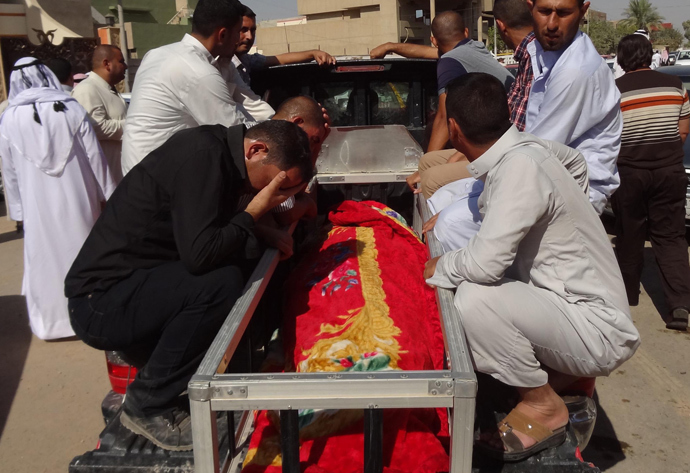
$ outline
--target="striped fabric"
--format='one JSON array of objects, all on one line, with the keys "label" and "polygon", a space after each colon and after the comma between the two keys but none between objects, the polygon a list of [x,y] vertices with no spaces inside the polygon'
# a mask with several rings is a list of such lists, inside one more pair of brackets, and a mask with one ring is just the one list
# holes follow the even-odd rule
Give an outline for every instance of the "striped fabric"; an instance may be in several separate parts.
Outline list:
[{"label": "striped fabric", "polygon": [[[294,196],[290,196],[286,201],[272,209],[272,213],[279,213],[286,212],[292,209],[295,204],[295,200]],[[251,194],[244,194],[239,197],[237,207],[237,212],[244,211],[251,201],[255,195]]]},{"label": "striped fabric", "polygon": [[628,165],[641,168],[658,168],[682,162],[683,154],[679,131],[679,119],[690,118],[690,103],[688,94],[679,78],[649,70],[643,70],[626,74],[617,80],[618,87],[621,92],[621,108],[624,122],[621,147],[618,164]]}]

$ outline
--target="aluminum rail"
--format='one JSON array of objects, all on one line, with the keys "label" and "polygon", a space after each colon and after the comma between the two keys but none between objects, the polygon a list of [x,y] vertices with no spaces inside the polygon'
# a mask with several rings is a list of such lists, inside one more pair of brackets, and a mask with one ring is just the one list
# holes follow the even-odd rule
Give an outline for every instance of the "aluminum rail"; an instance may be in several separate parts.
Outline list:
[{"label": "aluminum rail", "polygon": [[[474,435],[474,421],[476,400],[477,382],[473,367],[470,353],[459,314],[454,304],[454,293],[448,289],[436,288],[436,295],[449,365],[456,383],[456,393],[471,391],[473,396],[455,396],[454,405],[450,412],[450,431],[451,435],[450,454],[450,473],[468,473],[472,471],[472,455]],[[414,228],[421,236],[423,223],[432,217],[423,194],[415,194]],[[436,257],[444,254],[443,248],[432,230],[425,234],[427,246],[431,257]]]},{"label": "aluminum rail", "polygon": [[[188,388],[193,435],[195,471],[199,473],[219,473],[221,467],[220,463],[216,414],[211,408],[210,397],[210,382],[217,373],[224,373],[234,353],[279,261],[280,254],[277,249],[269,248],[264,253],[245,286],[242,296],[237,300],[208,350],[197,371],[190,381]],[[235,446],[231,438],[230,453],[223,463],[223,471],[227,471]],[[295,221],[287,231],[292,234],[297,224]]]},{"label": "aluminum rail", "polygon": [[[219,456],[216,420],[216,411],[254,410],[271,409],[280,410],[286,416],[295,415],[289,411],[304,408],[335,408],[377,410],[385,408],[403,408],[446,407],[450,409],[451,451],[450,473],[470,473],[471,466],[476,380],[460,319],[453,303],[453,292],[437,288],[437,298],[450,370],[358,373],[275,373],[223,374],[226,369],[278,263],[279,253],[276,249],[267,249],[213,342],[199,368],[189,384],[189,392],[194,442],[195,472],[200,473],[215,473],[228,470],[233,450],[222,464]],[[414,228],[421,233],[422,223],[429,218],[426,202],[420,194],[415,199]],[[431,256],[439,256],[444,252],[432,232],[426,234]],[[371,441],[379,444],[378,427],[373,420],[367,431]],[[379,460],[372,456],[371,463],[378,470]],[[377,419],[379,415],[369,412],[370,419]],[[284,448],[294,447],[291,442],[285,442]]]},{"label": "aluminum rail", "polygon": [[[476,380],[469,350],[459,314],[454,304],[454,293],[446,288],[436,288],[437,300],[442,321],[442,325],[450,367],[453,375],[462,377],[468,373],[472,373],[475,386]],[[441,244],[435,236],[433,230],[426,233],[426,241],[432,258],[443,255],[444,251]],[[416,194],[417,214],[425,222],[432,218],[426,200],[421,194]],[[421,226],[417,231],[421,234]]]},{"label": "aluminum rail", "polygon": [[[213,376],[218,373],[223,373],[227,367],[262,296],[279,262],[280,253],[277,249],[269,248],[264,253],[246,284],[242,295],[235,303],[232,309],[207,352],[198,369],[195,378]],[[291,236],[297,224],[295,221],[287,230]]]}]

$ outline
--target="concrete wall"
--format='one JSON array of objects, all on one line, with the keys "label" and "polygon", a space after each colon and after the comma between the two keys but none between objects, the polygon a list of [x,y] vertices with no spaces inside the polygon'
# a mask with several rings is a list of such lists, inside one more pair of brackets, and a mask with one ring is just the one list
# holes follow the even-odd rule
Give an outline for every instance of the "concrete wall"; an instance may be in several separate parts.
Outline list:
[{"label": "concrete wall", "polygon": [[[181,8],[194,8],[199,0],[123,0],[124,19],[128,36],[128,47],[133,58],[142,58],[149,50],[181,40],[185,33],[191,32],[191,22],[184,18],[176,24],[167,25],[169,21],[173,19]],[[114,0],[91,0],[92,5],[101,15],[112,14],[117,18],[117,8],[110,9],[118,3]]]},{"label": "concrete wall", "polygon": [[26,7],[22,4],[0,4],[0,35],[5,36],[24,36],[27,34],[26,13]]},{"label": "concrete wall", "polygon": [[[41,21],[45,24],[50,22],[49,18],[53,20],[64,28],[73,32],[79,37],[93,37],[93,27],[91,11],[91,0],[27,0],[26,3],[31,13],[33,7],[37,7],[42,10],[41,15]],[[51,26],[46,29],[53,29]],[[44,27],[42,31],[47,31]]]},{"label": "concrete wall", "polygon": [[307,15],[326,12],[336,11],[340,11],[353,8],[357,8],[367,6],[371,6],[383,3],[393,3],[389,0],[297,0],[298,13],[301,15]]},{"label": "concrete wall", "polygon": [[149,50],[168,44],[180,41],[183,37],[185,33],[191,33],[191,25],[176,25],[140,23],[125,24],[128,34],[131,27],[131,34],[128,38],[133,38],[136,51],[136,57],[142,59]]},{"label": "concrete wall", "polygon": [[91,17],[90,0],[23,0],[0,3],[0,36],[27,36],[32,43],[40,44],[38,34],[34,29],[47,33],[53,30],[52,43],[59,46],[65,38],[74,37],[93,37],[93,29]]},{"label": "concrete wall", "polygon": [[[268,23],[259,24],[256,45],[264,54],[271,55],[310,49],[320,49],[335,55],[366,55],[375,47],[386,42],[401,42],[405,40],[429,45],[430,27],[415,18],[417,10],[423,10],[427,16],[430,9],[430,2],[419,0],[408,1],[390,0],[298,0],[298,12],[307,18],[306,24],[280,27]],[[437,13],[452,9],[461,13],[473,38],[486,39],[486,31],[487,23],[479,21],[482,11],[493,10],[493,0],[436,0]]]},{"label": "concrete wall", "polygon": [[398,0],[298,0],[298,12],[307,16],[307,24],[284,27],[258,27],[256,47],[268,55],[312,49],[320,49],[335,55],[365,55],[377,45],[390,41],[395,42],[400,40],[398,17]]},{"label": "concrete wall", "polygon": [[[178,10],[177,5],[175,0],[123,0],[124,22],[157,23],[167,24],[170,19],[171,20]],[[114,0],[91,0],[91,5],[103,15],[110,13],[118,17],[116,8],[112,10],[108,7],[116,7],[118,1]]]}]

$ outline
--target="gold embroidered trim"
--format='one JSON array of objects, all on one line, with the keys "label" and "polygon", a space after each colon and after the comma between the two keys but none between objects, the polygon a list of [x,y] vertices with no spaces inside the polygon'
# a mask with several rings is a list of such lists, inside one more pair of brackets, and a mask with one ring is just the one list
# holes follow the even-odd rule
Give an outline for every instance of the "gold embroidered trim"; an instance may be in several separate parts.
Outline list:
[{"label": "gold embroidered trim", "polygon": [[378,352],[390,356],[390,369],[397,369],[401,351],[400,346],[395,337],[401,333],[390,316],[377,259],[378,254],[374,234],[374,229],[369,227],[356,227],[356,243],[364,307],[350,311],[348,315],[340,316],[347,320],[341,325],[322,324],[320,334],[340,334],[334,337],[318,340],[310,350],[304,351],[307,358],[299,364],[298,371],[305,372],[326,372],[341,371],[345,369],[331,360],[351,356],[354,362],[358,361],[364,353]]}]

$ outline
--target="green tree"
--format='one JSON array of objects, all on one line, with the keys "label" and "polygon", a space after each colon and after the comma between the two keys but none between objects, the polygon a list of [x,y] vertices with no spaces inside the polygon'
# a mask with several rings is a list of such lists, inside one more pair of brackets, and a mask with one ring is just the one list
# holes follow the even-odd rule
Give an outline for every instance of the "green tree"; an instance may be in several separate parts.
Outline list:
[{"label": "green tree", "polygon": [[662,46],[668,46],[671,51],[675,50],[679,48],[683,42],[683,35],[677,30],[673,28],[661,28],[663,29],[656,30],[651,33],[651,40],[652,44]]},{"label": "green tree", "polygon": [[[510,48],[505,44],[500,35],[496,31],[496,43],[497,49],[496,47],[498,53],[510,51]],[[487,33],[488,37],[487,45],[487,49],[492,52],[494,51],[494,28],[493,26],[489,28]]]},{"label": "green tree", "polygon": [[682,27],[683,26],[685,33],[684,31],[684,36],[689,43],[690,41],[690,20],[687,20],[682,23]]},{"label": "green tree", "polygon": [[589,30],[589,36],[597,50],[602,55],[615,53],[617,45],[616,28],[610,23],[606,21],[596,20],[591,20],[588,29],[586,24],[580,28],[585,32]]},{"label": "green tree", "polygon": [[619,21],[616,26],[616,46],[622,37],[632,34],[638,29],[635,25],[630,25],[622,24]]},{"label": "green tree", "polygon": [[649,0],[630,0],[629,3],[628,8],[624,11],[625,19],[620,21],[626,25],[633,25],[639,29],[645,28],[649,31],[653,26],[658,27],[664,18],[658,13],[657,8],[652,5]]}]

